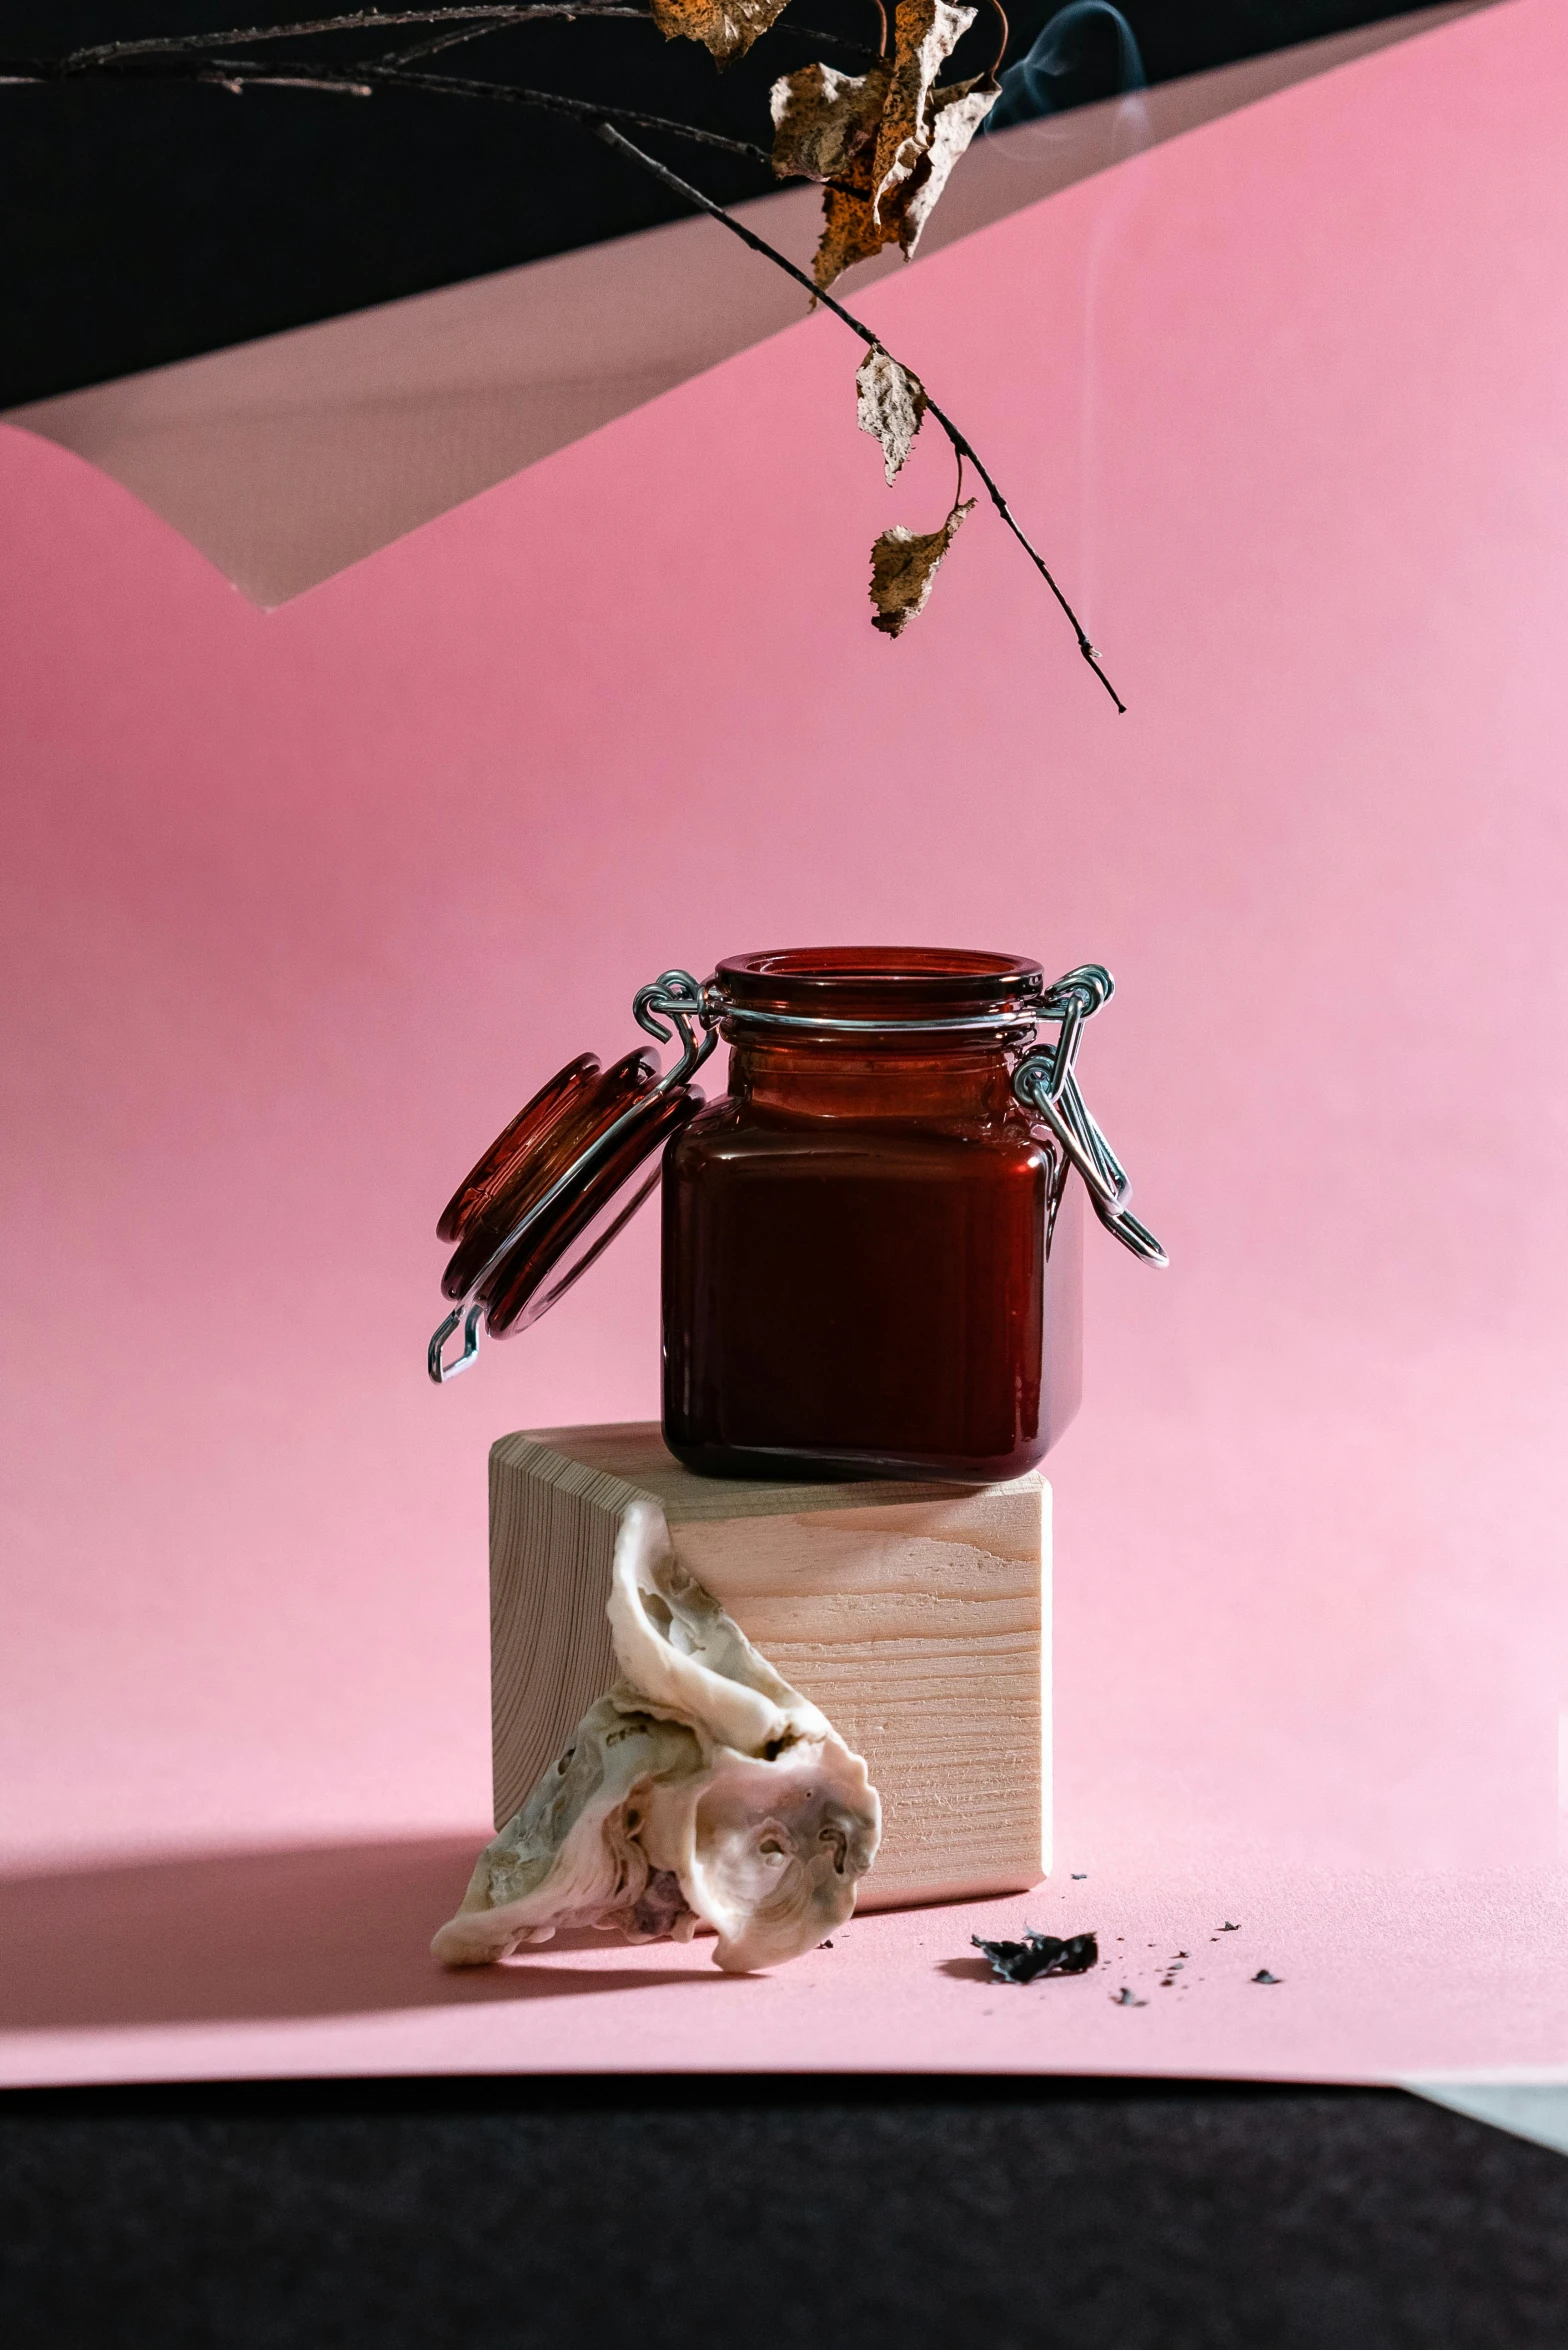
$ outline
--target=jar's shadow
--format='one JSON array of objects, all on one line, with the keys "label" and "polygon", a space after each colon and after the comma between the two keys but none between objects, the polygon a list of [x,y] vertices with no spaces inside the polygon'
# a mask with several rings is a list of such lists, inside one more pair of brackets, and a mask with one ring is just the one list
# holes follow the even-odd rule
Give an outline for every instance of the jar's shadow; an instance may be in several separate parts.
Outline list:
[{"label": "jar's shadow", "polygon": [[[735,1981],[711,1965],[711,1945],[668,1953],[669,1963],[603,1964],[612,1947],[603,1934],[562,1935],[546,1951],[494,1967],[446,1971],[429,1956],[430,1937],[462,1898],[484,1831],[467,1836],[284,1850],[211,1853],[0,1877],[0,2030],[61,2029],[301,2018],[560,1997],[687,1983]],[[572,1963],[577,1952],[600,1954],[598,1964]]]}]

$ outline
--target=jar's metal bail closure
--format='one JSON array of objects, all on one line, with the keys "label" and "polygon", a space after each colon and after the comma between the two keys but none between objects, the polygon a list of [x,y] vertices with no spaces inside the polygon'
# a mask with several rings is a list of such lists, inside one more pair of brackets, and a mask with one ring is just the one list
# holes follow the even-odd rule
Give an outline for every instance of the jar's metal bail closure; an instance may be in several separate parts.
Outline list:
[{"label": "jar's metal bail closure", "polygon": [[[1082,1098],[1074,1071],[1084,1025],[1112,996],[1115,981],[1103,966],[1085,964],[1009,1004],[976,1014],[916,1019],[791,1014],[734,1000],[714,977],[703,983],[675,968],[638,991],[632,1008],[639,1027],[663,1044],[679,1037],[680,1057],[661,1075],[651,1054],[638,1051],[605,1072],[591,1055],[573,1062],[533,1098],[460,1185],[438,1225],[438,1236],[458,1241],[441,1286],[457,1302],[430,1339],[426,1364],[432,1382],[445,1383],[477,1360],[481,1321],[494,1336],[536,1322],[607,1246],[657,1185],[663,1144],[703,1103],[692,1079],[717,1044],[720,1030],[889,1034],[984,1031],[1020,1049],[1011,1084],[1018,1102],[1043,1123],[1082,1178],[1098,1220],[1137,1258],[1160,1267],[1168,1261],[1156,1238],[1129,1212],[1130,1181]],[[1039,1026],[1055,1022],[1056,1034],[1048,1045],[1033,1045]],[[463,1352],[448,1361],[446,1347],[461,1327]]]},{"label": "jar's metal bail closure", "polygon": [[1024,1054],[1013,1074],[1014,1096],[1049,1128],[1084,1181],[1095,1214],[1110,1233],[1142,1261],[1164,1268],[1169,1259],[1158,1241],[1128,1210],[1131,1182],[1085,1104],[1076,1081],[1075,1064],[1084,1025],[1114,994],[1115,979],[1103,966],[1087,965],[1074,968],[1041,993],[1040,1019],[1059,1023],[1053,1044]]}]

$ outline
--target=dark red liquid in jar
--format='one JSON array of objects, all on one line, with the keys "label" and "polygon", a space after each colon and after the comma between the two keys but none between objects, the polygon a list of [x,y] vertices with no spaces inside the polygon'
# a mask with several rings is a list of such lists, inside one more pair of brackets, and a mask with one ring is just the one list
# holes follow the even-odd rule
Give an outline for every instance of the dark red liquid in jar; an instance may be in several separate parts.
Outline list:
[{"label": "dark red liquid in jar", "polygon": [[[1010,1090],[1019,1037],[1000,1024],[1039,991],[1039,965],[1004,956],[916,949],[840,949],[744,957],[720,964],[718,978],[738,1017],[724,1023],[731,1050],[729,1093],[700,1112],[669,1144],[664,1167],[664,1437],[692,1469],[716,1475],[883,1476],[985,1481],[1019,1475],[1041,1460],[1078,1407],[1081,1358],[1081,1240],[1077,1183],[1062,1188],[1055,1143],[1035,1129]],[[746,1011],[785,1013],[802,1028],[749,1026]],[[933,1032],[917,1022],[980,1019],[982,1026]],[[876,1020],[875,1033],[833,1030],[833,1019]]]}]

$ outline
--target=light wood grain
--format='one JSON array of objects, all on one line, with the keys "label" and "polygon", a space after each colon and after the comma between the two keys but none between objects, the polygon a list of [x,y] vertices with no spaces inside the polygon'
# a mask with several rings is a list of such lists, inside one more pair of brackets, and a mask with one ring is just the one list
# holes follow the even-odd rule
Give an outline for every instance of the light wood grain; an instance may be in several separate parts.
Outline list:
[{"label": "light wood grain", "polygon": [[492,1666],[496,1821],[503,1825],[614,1675],[605,1609],[615,1534],[627,1503],[650,1493],[663,1504],[678,1554],[778,1668],[866,1758],[884,1805],[884,1845],[860,1896],[863,1908],[1027,1888],[1049,1867],[1049,1488],[1036,1476],[985,1488],[912,1483],[777,1484],[699,1478],[674,1461],[652,1423],[511,1434],[491,1450]]}]

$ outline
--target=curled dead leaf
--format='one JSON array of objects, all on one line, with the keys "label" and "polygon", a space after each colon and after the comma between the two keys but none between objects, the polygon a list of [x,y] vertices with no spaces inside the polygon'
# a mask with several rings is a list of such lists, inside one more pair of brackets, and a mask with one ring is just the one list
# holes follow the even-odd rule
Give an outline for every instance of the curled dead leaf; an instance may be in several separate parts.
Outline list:
[{"label": "curled dead leaf", "polygon": [[954,5],[952,0],[898,0],[894,24],[895,48],[887,93],[878,127],[872,173],[874,206],[880,219],[888,200],[910,178],[929,144],[931,101],[939,68],[978,14],[974,7]]},{"label": "curled dead leaf", "polygon": [[895,238],[896,228],[878,221],[872,201],[872,170],[878,125],[887,94],[890,66],[882,63],[863,76],[849,76],[817,63],[776,81],[770,94],[775,127],[773,167],[779,177],[802,176],[824,180],[824,225],[812,268],[816,284],[825,291],[845,269],[874,256]]},{"label": "curled dead leaf", "polygon": [[873,627],[894,638],[925,608],[935,576],[959,526],[977,503],[970,499],[954,506],[937,532],[918,534],[898,525],[881,534],[873,544],[870,595],[874,606]]},{"label": "curled dead leaf", "polygon": [[769,95],[775,134],[772,160],[775,173],[781,178],[798,176],[824,181],[858,180],[868,193],[877,127],[886,97],[890,66],[881,63],[862,76],[851,76],[818,62],[774,81]]},{"label": "curled dead leaf", "polygon": [[813,277],[818,288],[825,292],[846,269],[875,256],[896,238],[896,228],[876,220],[868,187],[862,191],[831,181],[824,191],[824,225],[813,263]]},{"label": "curled dead leaf", "polygon": [[816,285],[825,291],[844,270],[897,242],[909,258],[954,166],[999,93],[989,75],[939,91],[935,76],[977,11],[949,0],[899,0],[894,25],[894,55],[856,77],[816,63],[775,81],[770,96],[775,128],[773,166],[779,177],[803,176],[825,181],[824,225],[812,268]]},{"label": "curled dead leaf", "polygon": [[922,232],[956,162],[961,158],[1000,93],[999,84],[987,75],[937,93],[934,104],[929,146],[905,188],[897,219],[898,240],[906,259],[913,257]]},{"label": "curled dead leaf", "polygon": [[908,456],[923,419],[928,402],[924,386],[914,374],[878,344],[869,348],[856,373],[857,419],[860,429],[878,438],[884,454],[886,481],[891,485]]},{"label": "curled dead leaf", "polygon": [[652,18],[667,38],[689,38],[702,44],[722,63],[742,55],[773,25],[789,0],[652,0]]}]

